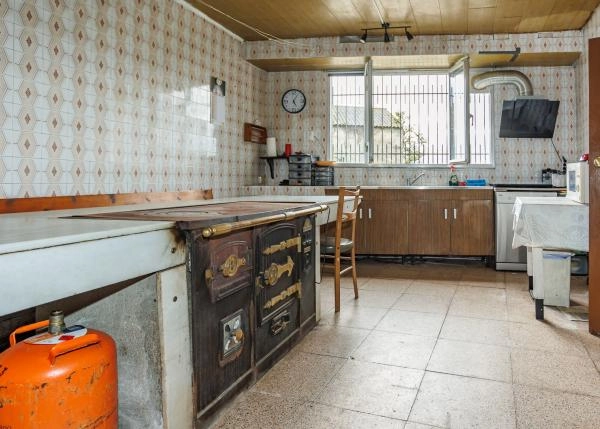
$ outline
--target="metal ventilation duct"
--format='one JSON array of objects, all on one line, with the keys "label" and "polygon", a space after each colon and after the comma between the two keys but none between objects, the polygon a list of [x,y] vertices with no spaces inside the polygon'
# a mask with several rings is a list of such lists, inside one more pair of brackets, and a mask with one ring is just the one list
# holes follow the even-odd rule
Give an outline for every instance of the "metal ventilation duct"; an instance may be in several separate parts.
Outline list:
[{"label": "metal ventilation duct", "polygon": [[473,76],[471,80],[471,85],[476,89],[483,89],[489,86],[509,84],[516,86],[520,96],[532,96],[533,94],[532,84],[526,75],[516,70],[506,70],[504,71],[494,71],[486,72]]}]

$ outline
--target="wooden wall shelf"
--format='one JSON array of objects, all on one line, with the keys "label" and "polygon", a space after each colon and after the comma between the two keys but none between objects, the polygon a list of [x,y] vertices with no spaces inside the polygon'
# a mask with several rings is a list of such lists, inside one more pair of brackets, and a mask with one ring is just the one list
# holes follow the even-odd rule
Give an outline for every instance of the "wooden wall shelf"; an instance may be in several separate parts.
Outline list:
[{"label": "wooden wall shelf", "polygon": [[249,142],[262,144],[266,144],[267,132],[266,128],[261,126],[248,123],[244,123],[244,141]]}]

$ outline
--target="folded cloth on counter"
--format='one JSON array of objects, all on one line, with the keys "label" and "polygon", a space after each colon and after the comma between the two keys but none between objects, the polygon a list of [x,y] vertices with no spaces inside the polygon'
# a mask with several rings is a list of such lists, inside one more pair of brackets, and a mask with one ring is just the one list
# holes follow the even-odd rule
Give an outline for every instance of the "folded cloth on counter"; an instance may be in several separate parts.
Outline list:
[{"label": "folded cloth on counter", "polygon": [[517,248],[521,246],[534,247],[539,247],[547,249],[567,249],[585,252],[589,252],[589,205],[582,204],[563,197],[517,197],[513,209],[513,229],[514,233],[512,247]]}]

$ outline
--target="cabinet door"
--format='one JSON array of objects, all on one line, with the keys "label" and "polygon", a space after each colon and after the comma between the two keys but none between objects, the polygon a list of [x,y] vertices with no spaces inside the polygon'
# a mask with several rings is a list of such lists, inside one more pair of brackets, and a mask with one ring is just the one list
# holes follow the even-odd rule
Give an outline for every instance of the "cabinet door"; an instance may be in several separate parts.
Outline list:
[{"label": "cabinet door", "polygon": [[372,254],[389,255],[405,254],[408,248],[407,221],[408,201],[370,201],[363,208],[363,218],[367,218],[363,225],[364,253]]},{"label": "cabinet door", "polygon": [[454,200],[452,205],[451,250],[452,255],[492,255],[494,242],[493,201],[489,200],[464,200],[460,201]]},{"label": "cabinet door", "polygon": [[418,200],[410,202],[409,211],[408,234],[409,240],[408,247],[408,254],[423,255],[446,255],[450,254],[450,214],[451,201],[445,200]]}]

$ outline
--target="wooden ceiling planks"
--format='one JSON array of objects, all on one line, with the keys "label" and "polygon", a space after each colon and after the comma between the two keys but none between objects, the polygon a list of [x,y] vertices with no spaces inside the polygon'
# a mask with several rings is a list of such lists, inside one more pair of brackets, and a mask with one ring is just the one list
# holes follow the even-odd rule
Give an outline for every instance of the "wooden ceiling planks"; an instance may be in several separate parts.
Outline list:
[{"label": "wooden ceiling planks", "polygon": [[[481,34],[546,32],[581,29],[600,2],[599,0],[390,0],[376,0],[384,19],[393,26],[410,25],[412,34]],[[324,37],[361,34],[361,28],[380,26],[379,16],[372,0],[309,0],[295,1],[273,0],[229,0],[225,2],[220,0],[201,0],[250,25],[280,38]],[[266,40],[262,36],[203,5],[199,0],[187,0],[194,6],[245,40]]]}]

